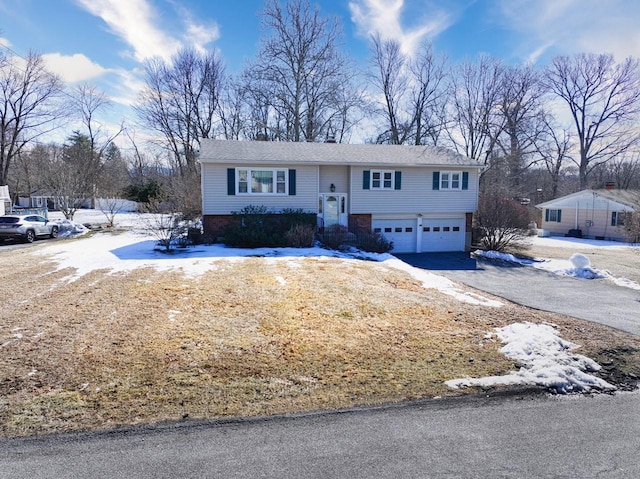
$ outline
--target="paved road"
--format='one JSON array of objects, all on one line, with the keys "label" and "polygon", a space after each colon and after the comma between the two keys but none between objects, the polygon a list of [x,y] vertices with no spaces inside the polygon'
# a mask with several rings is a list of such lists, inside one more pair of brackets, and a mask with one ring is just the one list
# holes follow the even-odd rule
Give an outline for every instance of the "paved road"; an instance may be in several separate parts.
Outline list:
[{"label": "paved road", "polygon": [[604,280],[590,280],[556,275],[549,272],[510,263],[470,257],[469,253],[421,253],[419,254],[400,254],[395,256],[412,265],[430,270],[452,280],[526,306],[541,310],[561,313],[577,318],[600,323],[640,336],[640,291],[617,286]]},{"label": "paved road", "polygon": [[395,478],[596,478],[640,478],[640,394],[626,393],[615,396],[571,397],[528,396],[503,398],[470,398],[425,401],[407,406],[210,425],[184,426],[157,429],[22,440],[0,441],[0,477],[37,479],[116,478]]}]

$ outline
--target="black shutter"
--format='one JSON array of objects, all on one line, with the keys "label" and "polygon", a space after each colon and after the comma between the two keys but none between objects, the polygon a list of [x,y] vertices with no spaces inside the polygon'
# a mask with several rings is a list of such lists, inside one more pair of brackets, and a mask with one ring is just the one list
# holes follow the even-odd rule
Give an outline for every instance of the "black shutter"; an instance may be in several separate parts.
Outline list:
[{"label": "black shutter", "polygon": [[557,210],[557,222],[560,223],[561,221],[561,210],[559,210],[561,209]]},{"label": "black shutter", "polygon": [[370,172],[369,170],[365,170],[364,172],[363,170],[363,189],[365,190],[369,190],[370,188]]},{"label": "black shutter", "polygon": [[462,190],[468,190],[468,186],[469,174],[468,172],[463,172],[462,175]]},{"label": "black shutter", "polygon": [[394,189],[397,190],[401,190],[401,171],[395,171],[395,180]]},{"label": "black shutter", "polygon": [[235,195],[236,188],[235,181],[235,168],[228,168],[227,171],[227,179],[228,195]]},{"label": "black shutter", "polygon": [[296,170],[294,169],[289,169],[288,172],[289,179],[289,183],[288,187],[289,195],[296,195]]},{"label": "black shutter", "polygon": [[439,190],[440,182],[440,172],[436,171],[434,172],[433,173],[433,181],[432,186],[433,190]]}]

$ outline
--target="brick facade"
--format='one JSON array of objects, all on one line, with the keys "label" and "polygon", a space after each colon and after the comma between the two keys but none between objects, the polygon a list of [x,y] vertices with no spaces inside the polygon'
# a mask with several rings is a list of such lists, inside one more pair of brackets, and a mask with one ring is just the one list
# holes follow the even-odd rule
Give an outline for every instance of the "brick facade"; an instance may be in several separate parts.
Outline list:
[{"label": "brick facade", "polygon": [[369,233],[372,231],[372,214],[349,214],[349,224],[348,228],[350,232],[357,234],[362,232]]}]

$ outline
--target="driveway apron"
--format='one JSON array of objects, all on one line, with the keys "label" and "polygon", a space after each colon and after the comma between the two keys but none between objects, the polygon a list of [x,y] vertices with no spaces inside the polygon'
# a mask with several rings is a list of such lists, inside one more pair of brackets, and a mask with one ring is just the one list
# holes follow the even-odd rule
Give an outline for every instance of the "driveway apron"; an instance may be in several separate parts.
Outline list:
[{"label": "driveway apron", "polygon": [[421,253],[417,254],[398,254],[394,256],[415,267],[425,269],[471,287],[531,308],[558,313],[585,320],[603,324],[640,336],[640,291],[615,285],[603,279],[591,280],[556,275],[550,272],[506,262],[471,257],[469,253]]}]

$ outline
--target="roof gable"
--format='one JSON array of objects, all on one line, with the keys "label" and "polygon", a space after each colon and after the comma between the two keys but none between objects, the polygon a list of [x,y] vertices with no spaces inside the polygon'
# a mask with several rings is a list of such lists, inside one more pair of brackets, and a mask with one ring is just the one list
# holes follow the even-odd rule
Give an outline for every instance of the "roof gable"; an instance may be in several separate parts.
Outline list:
[{"label": "roof gable", "polygon": [[428,146],[360,144],[289,142],[269,142],[202,139],[199,162],[206,163],[267,164],[357,165],[368,166],[441,166],[482,168],[482,164],[448,149]]}]

